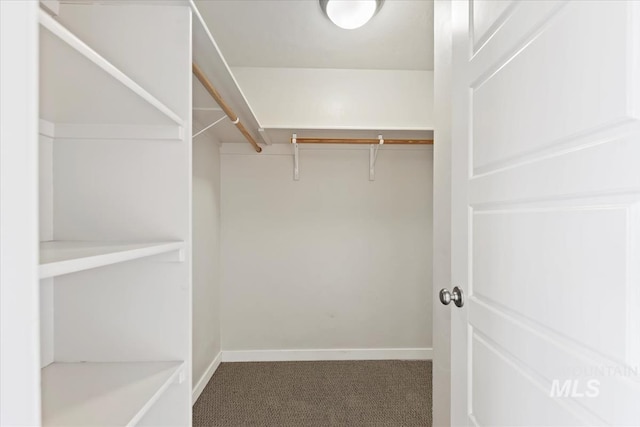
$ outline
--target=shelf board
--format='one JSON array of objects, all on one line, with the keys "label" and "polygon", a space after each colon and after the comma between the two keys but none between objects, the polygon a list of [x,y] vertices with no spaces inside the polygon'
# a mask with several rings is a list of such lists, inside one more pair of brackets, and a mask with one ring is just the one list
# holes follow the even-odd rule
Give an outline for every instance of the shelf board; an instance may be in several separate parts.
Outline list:
[{"label": "shelf board", "polygon": [[180,381],[181,373],[184,368],[184,362],[128,362],[126,363],[54,363],[42,369],[42,409],[44,426],[132,426],[137,424],[170,385],[176,381]]},{"label": "shelf board", "polygon": [[132,242],[128,243],[118,242],[57,241],[49,241],[40,243],[40,264],[39,271],[41,279],[90,269],[175,251],[178,252],[184,250],[184,243],[178,241],[146,243]]},{"label": "shelf board", "polygon": [[184,127],[184,122],[177,114],[77,37],[47,13],[40,10],[39,21],[41,26],[40,37],[41,87],[40,118],[57,124],[126,125],[170,125]]}]

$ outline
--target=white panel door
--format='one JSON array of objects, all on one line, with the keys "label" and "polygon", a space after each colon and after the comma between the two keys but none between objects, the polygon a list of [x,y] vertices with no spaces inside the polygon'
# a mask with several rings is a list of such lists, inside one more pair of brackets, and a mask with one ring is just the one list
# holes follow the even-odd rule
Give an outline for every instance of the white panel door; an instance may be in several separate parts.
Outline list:
[{"label": "white panel door", "polygon": [[640,425],[640,1],[499,1],[467,0],[453,2],[452,284],[462,287],[466,303],[461,309],[452,304],[452,422],[457,425],[501,426]]}]

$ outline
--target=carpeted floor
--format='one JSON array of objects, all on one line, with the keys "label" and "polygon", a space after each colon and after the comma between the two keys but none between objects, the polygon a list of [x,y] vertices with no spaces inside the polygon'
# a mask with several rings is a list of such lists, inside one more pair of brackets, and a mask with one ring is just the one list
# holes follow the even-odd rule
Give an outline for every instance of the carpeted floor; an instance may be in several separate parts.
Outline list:
[{"label": "carpeted floor", "polygon": [[222,363],[193,407],[193,427],[226,427],[249,426],[290,427],[365,426],[396,427],[431,426],[432,378],[431,361],[334,361],[330,362],[290,362]]}]

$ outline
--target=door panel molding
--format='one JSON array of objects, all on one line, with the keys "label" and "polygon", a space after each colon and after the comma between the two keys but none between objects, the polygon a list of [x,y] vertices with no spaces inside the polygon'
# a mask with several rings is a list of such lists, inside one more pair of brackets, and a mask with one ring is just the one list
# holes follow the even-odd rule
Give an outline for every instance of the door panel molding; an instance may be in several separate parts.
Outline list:
[{"label": "door panel molding", "polygon": [[[565,139],[620,125],[629,120],[638,120],[633,107],[634,94],[630,91],[635,80],[640,79],[640,72],[628,79],[628,69],[633,67],[633,58],[625,55],[627,45],[633,44],[629,37],[634,21],[626,17],[631,6],[623,3],[575,2],[569,4],[553,15],[542,31],[513,57],[498,66],[498,70],[476,87],[471,85],[470,107],[472,156],[472,170],[476,173],[488,172],[497,165],[501,166],[518,158],[547,149]],[[609,15],[612,21],[627,21],[626,25],[610,28],[606,31],[593,31],[600,26],[602,15]]]},{"label": "door panel molding", "polygon": [[[563,426],[586,425],[607,425],[606,421],[573,398],[561,399],[555,399],[550,407],[547,403],[552,382],[514,356],[488,336],[474,328],[471,332],[471,352],[480,353],[484,350],[495,359],[491,364],[500,363],[504,366],[491,369],[470,369],[478,376],[473,376],[470,380],[470,394],[485,399],[490,399],[491,403],[483,402],[476,406],[483,407],[489,406],[494,408],[502,402],[508,401],[509,396],[517,395],[528,404],[523,412],[514,414],[512,408],[506,406],[500,409],[504,414],[494,411],[488,416],[479,416],[472,403],[469,416],[474,418],[479,426],[517,425],[522,426],[547,425],[551,422],[560,422]],[[507,384],[497,384],[489,372],[505,368],[515,373]],[[497,390],[491,397],[482,392],[490,387]],[[472,360],[482,359],[484,357],[476,355]],[[486,364],[487,360],[481,360],[482,364]],[[538,409],[544,406],[544,411]]]},{"label": "door panel molding", "polygon": [[[517,7],[523,3],[511,0],[505,1],[470,0],[469,23],[469,31],[471,39],[472,52],[472,56],[482,49],[482,48],[498,31],[502,25],[506,22]],[[476,21],[485,19],[492,23],[484,24],[485,29]],[[486,19],[493,14],[493,19]]]}]

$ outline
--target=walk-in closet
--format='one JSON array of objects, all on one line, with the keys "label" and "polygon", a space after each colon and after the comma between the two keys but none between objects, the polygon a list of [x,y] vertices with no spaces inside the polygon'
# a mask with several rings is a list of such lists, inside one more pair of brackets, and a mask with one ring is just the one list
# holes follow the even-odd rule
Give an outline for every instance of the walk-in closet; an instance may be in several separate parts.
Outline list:
[{"label": "walk-in closet", "polygon": [[[26,425],[61,426],[183,426],[192,424],[192,409],[222,363],[292,361],[425,360],[431,359],[431,326],[432,72],[423,63],[418,70],[386,69],[358,69],[343,55],[333,67],[265,66],[238,60],[226,16],[239,20],[241,3],[196,1],[61,1],[37,1],[22,10],[24,52],[35,53],[13,60],[30,62],[29,72],[15,78],[17,88],[34,96],[28,115],[33,122],[23,137],[34,144],[20,159],[27,189],[19,199],[21,236],[32,235],[35,241],[21,239],[21,248],[37,270],[32,287],[25,287],[19,316],[38,320],[14,337],[31,349],[10,355],[3,342],[3,362],[12,360],[21,393],[12,399],[16,414],[2,413],[9,419],[27,420]],[[321,31],[334,31],[334,25],[319,11]],[[431,8],[416,8],[428,21]],[[295,54],[282,54],[285,63]]]}]

